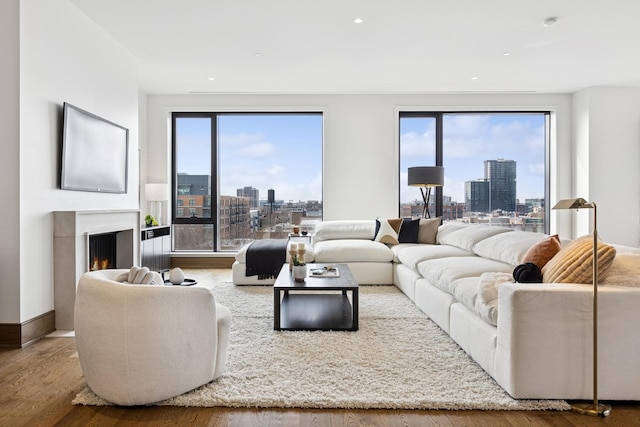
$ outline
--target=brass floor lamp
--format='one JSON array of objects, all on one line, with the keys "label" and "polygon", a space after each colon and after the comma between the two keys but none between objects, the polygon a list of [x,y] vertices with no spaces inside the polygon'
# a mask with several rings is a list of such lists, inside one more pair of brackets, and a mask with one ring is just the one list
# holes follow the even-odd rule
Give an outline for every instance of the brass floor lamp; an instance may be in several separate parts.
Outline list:
[{"label": "brass floor lamp", "polygon": [[598,350],[597,337],[598,333],[597,330],[598,318],[597,314],[598,304],[598,253],[597,242],[598,238],[597,229],[597,208],[595,202],[588,202],[582,198],[576,198],[572,199],[564,199],[557,202],[553,209],[594,209],[593,222],[593,265],[592,269],[593,281],[593,375],[593,403],[571,405],[573,411],[583,414],[607,417],[611,411],[611,406],[598,403],[598,364],[597,360]]}]

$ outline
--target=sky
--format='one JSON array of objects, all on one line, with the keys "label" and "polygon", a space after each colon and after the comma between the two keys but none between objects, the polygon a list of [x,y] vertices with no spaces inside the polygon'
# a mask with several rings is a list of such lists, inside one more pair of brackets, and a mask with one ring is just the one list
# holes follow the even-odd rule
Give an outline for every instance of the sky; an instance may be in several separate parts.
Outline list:
[{"label": "sky", "polygon": [[[235,195],[238,188],[249,186],[259,189],[260,198],[266,199],[268,189],[274,189],[276,200],[292,201],[307,200],[322,200],[322,114],[281,114],[224,114],[218,116],[220,186],[222,195]],[[445,114],[443,121],[443,161],[445,168],[444,195],[455,201],[464,202],[464,182],[484,177],[484,160],[504,159],[517,161],[517,195],[519,199],[544,197],[544,114],[456,114]],[[435,120],[428,118],[402,118],[400,124],[400,202],[411,202],[421,198],[418,188],[407,186],[407,168],[413,166],[429,166],[435,164]],[[210,120],[203,118],[181,118],[178,122],[179,148],[177,155],[178,171],[193,174],[210,174]]]},{"label": "sky", "polygon": [[[517,173],[516,193],[521,202],[526,198],[544,198],[545,160],[545,117],[542,113],[522,114],[457,114],[445,114],[443,121],[443,160],[445,179],[443,194],[451,197],[453,201],[464,202],[464,182],[484,177],[484,160],[506,159],[516,161]],[[400,119],[400,168],[401,174],[400,181],[401,202],[409,202],[421,198],[418,188],[407,186],[407,168],[414,166],[435,166],[435,120],[431,118],[405,118]]]},{"label": "sky", "polygon": [[[220,115],[218,120],[220,185],[222,195],[237,195],[236,190],[246,186],[258,188],[260,198],[267,199],[267,189],[274,189],[276,200],[292,201],[307,200],[322,200],[322,114],[277,114],[228,114]],[[207,136],[211,130],[207,119],[181,119],[177,126],[180,137],[179,145],[186,148],[178,153],[178,171],[193,174],[210,174],[210,142]]]}]

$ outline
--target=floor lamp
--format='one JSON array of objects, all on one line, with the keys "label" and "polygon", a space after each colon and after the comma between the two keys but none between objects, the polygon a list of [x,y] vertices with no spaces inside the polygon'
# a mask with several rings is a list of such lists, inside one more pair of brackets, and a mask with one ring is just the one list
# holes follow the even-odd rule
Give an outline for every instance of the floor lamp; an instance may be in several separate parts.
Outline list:
[{"label": "floor lamp", "polygon": [[578,405],[572,405],[572,409],[576,412],[588,415],[595,415],[605,417],[609,415],[611,411],[611,406],[598,403],[598,364],[597,360],[598,349],[597,338],[598,330],[597,326],[598,318],[597,314],[598,302],[598,253],[597,242],[598,238],[597,231],[597,210],[595,202],[588,202],[582,198],[576,198],[572,199],[564,199],[557,202],[553,209],[594,209],[593,222],[593,260],[592,264],[593,300],[593,403]]},{"label": "floor lamp", "polygon": [[444,186],[444,168],[441,166],[429,166],[427,167],[412,167],[408,168],[408,185],[420,187],[421,192],[424,204],[423,205],[422,218],[430,218],[429,205],[430,192],[432,187]]}]

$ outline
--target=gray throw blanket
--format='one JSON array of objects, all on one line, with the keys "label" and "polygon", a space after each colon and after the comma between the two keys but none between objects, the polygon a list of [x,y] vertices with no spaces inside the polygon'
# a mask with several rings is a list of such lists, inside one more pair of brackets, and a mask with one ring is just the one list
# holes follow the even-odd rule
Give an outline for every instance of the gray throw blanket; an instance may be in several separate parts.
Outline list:
[{"label": "gray throw blanket", "polygon": [[277,277],[283,264],[286,262],[286,256],[287,240],[266,239],[262,240],[255,240],[248,246],[246,254],[246,276],[251,276],[258,275],[258,280],[273,278]]}]

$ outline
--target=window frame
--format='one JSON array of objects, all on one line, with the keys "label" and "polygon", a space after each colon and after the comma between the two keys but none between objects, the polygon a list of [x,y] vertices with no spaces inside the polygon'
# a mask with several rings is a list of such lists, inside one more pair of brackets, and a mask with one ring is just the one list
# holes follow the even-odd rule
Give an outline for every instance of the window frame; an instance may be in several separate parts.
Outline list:
[{"label": "window frame", "polygon": [[[290,115],[315,115],[320,116],[322,122],[321,129],[321,151],[324,152],[324,123],[326,116],[326,112],[322,107],[302,110],[252,111],[237,111],[233,110],[213,111],[170,111],[171,135],[171,201],[171,225],[190,224],[204,224],[213,226],[213,250],[197,250],[197,252],[208,253],[227,253],[233,251],[220,248],[220,235],[221,229],[220,206],[221,208],[220,180],[218,168],[219,151],[218,134],[218,117],[232,115],[239,116],[244,115],[248,116],[257,115],[267,116]],[[186,210],[191,206],[178,206],[174,199],[178,193],[177,164],[177,130],[176,121],[181,118],[211,118],[211,138],[210,142],[211,152],[211,185],[210,204],[203,200],[203,211],[208,209],[212,211],[209,218],[202,217],[192,218],[177,215],[177,209]],[[324,172],[323,159],[321,165],[322,175]],[[190,252],[187,248],[179,252]]]},{"label": "window frame", "polygon": [[[440,166],[447,167],[443,164],[444,152],[444,147],[443,143],[444,139],[444,117],[447,115],[495,115],[540,114],[544,115],[544,135],[545,139],[544,154],[545,171],[544,172],[544,215],[545,219],[544,224],[544,233],[550,234],[550,175],[551,119],[552,110],[544,109],[542,110],[447,110],[442,111],[414,110],[408,111],[402,110],[398,110],[398,171],[401,173],[400,165],[401,161],[401,127],[400,123],[403,118],[435,118],[435,166]],[[443,198],[444,194],[443,187],[435,187],[435,216],[439,217],[443,216]],[[401,202],[400,197],[401,193],[399,188],[397,205],[400,217]]]}]

